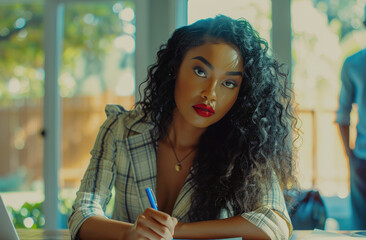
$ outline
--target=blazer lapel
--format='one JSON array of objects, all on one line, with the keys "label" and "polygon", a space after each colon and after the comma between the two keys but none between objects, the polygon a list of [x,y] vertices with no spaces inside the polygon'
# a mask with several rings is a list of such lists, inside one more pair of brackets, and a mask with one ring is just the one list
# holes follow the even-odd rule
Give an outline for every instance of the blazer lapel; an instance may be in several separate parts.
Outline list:
[{"label": "blazer lapel", "polygon": [[156,176],[157,172],[156,161],[156,151],[154,141],[154,133],[152,129],[152,125],[143,123],[134,124],[134,122],[130,122],[125,126],[133,132],[132,136],[126,138],[126,145],[130,160],[132,168],[132,173],[134,176],[135,183],[139,197],[141,212],[150,206],[145,190],[148,187],[155,191],[156,187]]},{"label": "blazer lapel", "polygon": [[[138,118],[137,116],[136,118],[128,120],[126,127],[132,131],[132,134],[126,138],[126,144],[131,164],[137,190],[139,196],[139,200],[141,211],[142,213],[146,208],[150,207],[150,204],[145,191],[148,186],[156,193],[156,178],[157,172],[156,159],[157,143],[154,144],[156,133],[155,133],[151,124],[143,123],[135,124]],[[193,184],[187,179],[191,178],[189,174],[178,196],[173,209],[172,216],[176,217],[179,221],[188,222],[188,214],[191,204],[191,198],[193,191]]]},{"label": "blazer lapel", "polygon": [[[133,173],[140,203],[141,212],[143,212],[146,208],[151,207],[145,191],[146,188],[150,187],[156,193],[156,177],[157,173],[156,158],[156,150],[153,141],[152,133],[149,131],[144,133],[132,136],[126,139],[126,144],[130,159]],[[173,209],[172,216],[176,217],[178,220],[186,222],[188,221],[188,214],[191,204],[191,198],[193,191],[193,184],[188,180],[190,176],[188,176],[178,196]]]},{"label": "blazer lapel", "polygon": [[190,174],[189,174],[180,192],[179,193],[177,198],[173,209],[172,216],[176,217],[179,221],[185,222],[189,222],[188,216],[188,212],[190,208],[191,204],[191,198],[194,190],[192,182],[188,180],[190,178]]}]

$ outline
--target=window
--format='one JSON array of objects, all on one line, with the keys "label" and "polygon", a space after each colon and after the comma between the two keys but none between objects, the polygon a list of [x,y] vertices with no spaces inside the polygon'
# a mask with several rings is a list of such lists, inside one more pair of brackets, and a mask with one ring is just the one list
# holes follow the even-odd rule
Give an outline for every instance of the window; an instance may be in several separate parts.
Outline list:
[{"label": "window", "polygon": [[[134,103],[135,77],[134,55],[135,51],[135,7],[132,1],[99,1],[66,2],[63,16],[64,32],[61,68],[58,81],[62,108],[61,112],[63,128],[62,137],[62,150],[59,175],[60,195],[59,210],[62,216],[61,227],[66,227],[66,221],[79,184],[90,158],[89,154],[98,131],[99,127],[106,117],[104,111],[105,104],[122,104],[126,109],[130,109]],[[1,158],[0,165],[0,192],[11,212],[16,227],[41,228],[46,224],[42,209],[44,199],[43,164],[43,140],[41,134],[43,127],[43,108],[45,75],[43,42],[44,38],[44,9],[46,2],[38,0],[19,3],[6,1],[6,5],[0,0],[0,57],[0,123],[1,128],[0,143]]]},{"label": "window", "polygon": [[65,7],[64,46],[63,45],[62,66],[59,81],[63,109],[62,122],[63,126],[62,139],[62,165],[60,175],[60,185],[62,198],[66,206],[62,211],[65,216],[69,215],[72,203],[75,198],[76,192],[80,185],[80,181],[89,163],[90,157],[89,153],[92,148],[100,127],[106,118],[104,109],[107,104],[118,104],[123,106],[127,109],[131,109],[134,103],[135,79],[134,57],[135,47],[135,11],[133,2],[124,1],[124,2],[67,3]]},{"label": "window", "polygon": [[[346,57],[365,47],[365,43],[359,39],[366,39],[366,33],[362,24],[365,1],[354,1],[292,0],[292,18],[293,38],[292,42],[293,50],[293,81],[296,100],[299,104],[299,113],[302,120],[303,142],[299,152],[300,159],[299,164],[301,185],[305,188],[318,187],[324,196],[337,196],[343,198],[349,194],[349,189],[347,161],[335,121],[335,113],[338,107],[338,96],[340,89],[340,73],[343,62]],[[357,122],[357,116],[353,112],[352,133],[351,139],[355,140],[355,126]]]},{"label": "window", "polygon": [[42,122],[44,71],[43,67],[44,61],[44,53],[42,48],[43,32],[43,17],[44,9],[42,4],[36,3],[8,4],[0,3],[0,46],[0,123],[1,128],[0,141],[0,191],[3,198],[8,207],[13,209],[14,219],[16,227],[30,227],[34,224],[43,227],[45,221],[39,210],[39,206],[33,205],[23,205],[26,200],[31,203],[38,203],[44,200],[42,167],[43,151],[43,141],[41,136]]},{"label": "window", "polygon": [[259,1],[255,0],[248,0],[244,1],[240,0],[213,1],[209,0],[188,0],[188,25],[200,19],[211,17],[215,17],[216,15],[221,14],[226,15],[235,19],[240,18],[244,18],[249,21],[254,28],[259,32],[260,36],[270,42],[270,33],[272,25],[271,18],[271,0],[263,0]]}]

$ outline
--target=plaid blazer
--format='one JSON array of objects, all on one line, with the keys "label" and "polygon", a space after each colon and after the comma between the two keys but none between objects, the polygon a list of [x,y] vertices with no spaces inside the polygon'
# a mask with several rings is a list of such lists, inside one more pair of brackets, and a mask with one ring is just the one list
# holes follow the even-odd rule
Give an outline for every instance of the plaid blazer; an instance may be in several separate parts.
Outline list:
[{"label": "plaid blazer", "polygon": [[[157,170],[156,163],[156,151],[157,144],[154,139],[156,135],[152,124],[142,123],[135,124],[142,116],[136,111],[128,112],[118,105],[106,105],[107,120],[103,124],[100,129],[91,153],[92,157],[83,178],[73,206],[73,211],[68,220],[68,225],[72,239],[77,239],[77,233],[83,222],[91,216],[96,215],[104,216],[105,209],[111,197],[112,188],[115,187],[115,202],[112,219],[133,223],[142,212],[150,206],[145,190],[148,186],[155,191]],[[266,232],[273,239],[288,239],[292,232],[292,227],[282,192],[274,173],[272,187],[264,198],[262,206],[254,211],[241,214],[243,217]],[[182,222],[189,222],[188,215],[193,187],[190,181],[186,181],[179,194],[175,203],[172,215]],[[234,214],[223,211],[220,218],[230,217]]]}]

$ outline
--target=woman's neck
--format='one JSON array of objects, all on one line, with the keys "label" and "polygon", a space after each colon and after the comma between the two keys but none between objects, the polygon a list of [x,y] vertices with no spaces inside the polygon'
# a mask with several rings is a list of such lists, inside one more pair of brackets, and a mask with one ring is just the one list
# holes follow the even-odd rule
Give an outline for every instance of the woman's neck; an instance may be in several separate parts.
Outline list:
[{"label": "woman's neck", "polygon": [[174,111],[173,120],[167,131],[168,136],[172,142],[176,149],[180,149],[183,150],[189,148],[193,148],[198,146],[199,140],[201,136],[206,130],[206,128],[198,128],[191,125],[185,121],[183,117],[181,117],[179,113],[175,112]]}]

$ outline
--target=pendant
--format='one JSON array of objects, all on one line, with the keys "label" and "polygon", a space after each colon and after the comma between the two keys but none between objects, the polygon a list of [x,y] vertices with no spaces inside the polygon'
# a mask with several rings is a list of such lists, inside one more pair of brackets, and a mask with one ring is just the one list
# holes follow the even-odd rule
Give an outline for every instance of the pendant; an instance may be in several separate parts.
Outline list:
[{"label": "pendant", "polygon": [[181,166],[180,162],[179,164],[178,162],[175,166],[175,170],[178,172],[180,172],[182,167]]}]

